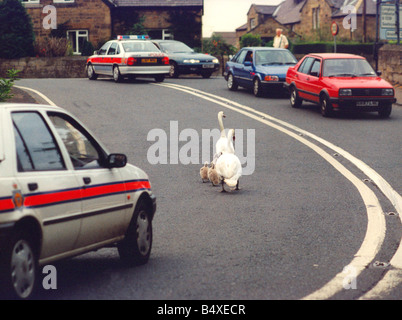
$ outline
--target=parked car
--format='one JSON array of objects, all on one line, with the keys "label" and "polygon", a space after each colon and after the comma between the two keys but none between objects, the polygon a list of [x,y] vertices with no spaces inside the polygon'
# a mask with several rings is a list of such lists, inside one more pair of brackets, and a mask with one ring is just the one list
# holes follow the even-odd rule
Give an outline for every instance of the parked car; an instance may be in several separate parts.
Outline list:
[{"label": "parked car", "polygon": [[18,298],[30,298],[36,285],[39,268],[54,261],[80,254],[106,246],[116,246],[122,260],[131,265],[147,263],[150,256],[152,244],[152,222],[156,208],[156,202],[147,174],[137,167],[126,163],[128,158],[123,154],[110,153],[79,120],[62,108],[44,105],[0,103],[0,291],[7,296],[14,296]]},{"label": "parked car", "polygon": [[343,110],[347,111],[378,112],[381,117],[389,117],[392,110],[392,104],[396,102],[394,89],[392,85],[386,81],[380,78],[379,73],[376,73],[365,58],[357,55],[347,54],[321,53],[323,54],[311,54],[307,55],[295,66],[289,69],[287,73],[285,86],[290,90],[290,103],[292,107],[297,108],[301,106],[303,100],[315,103],[320,105],[322,115],[326,117],[331,116],[335,112]]},{"label": "parked car", "polygon": [[227,81],[228,88],[233,91],[237,90],[239,86],[246,88],[252,89],[255,96],[262,96],[264,92],[282,90],[288,68],[297,64],[297,60],[289,50],[285,49],[280,49],[269,47],[245,47],[240,50],[233,58],[226,63],[224,76]]},{"label": "parked car", "polygon": [[107,42],[97,51],[87,59],[86,68],[87,77],[91,80],[96,80],[99,75],[112,76],[115,82],[121,82],[124,78],[129,77],[133,78],[138,77],[152,77],[158,82],[163,82],[170,69],[169,58],[157,48],[150,41],[147,36],[141,36],[129,35],[127,36],[119,35],[116,40],[111,40]]},{"label": "parked car", "polygon": [[195,74],[200,75],[204,78],[210,78],[213,72],[219,70],[219,60],[215,57],[207,54],[197,53],[192,49],[182,42],[174,40],[152,40],[153,43],[163,52],[168,55],[170,62],[170,70],[169,75],[174,78],[178,78],[182,74]]}]

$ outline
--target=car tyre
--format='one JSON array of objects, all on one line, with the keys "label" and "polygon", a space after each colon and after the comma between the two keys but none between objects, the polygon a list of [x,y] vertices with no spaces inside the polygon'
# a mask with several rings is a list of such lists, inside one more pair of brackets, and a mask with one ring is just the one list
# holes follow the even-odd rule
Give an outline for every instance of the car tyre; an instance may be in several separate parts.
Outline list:
[{"label": "car tyre", "polygon": [[380,118],[386,118],[390,117],[392,110],[392,104],[387,104],[385,107],[381,108],[378,112]]},{"label": "car tyre", "polygon": [[1,294],[6,298],[15,299],[28,299],[32,297],[36,289],[38,262],[35,250],[33,244],[34,243],[28,235],[24,234],[22,230],[16,232],[12,237],[7,247],[4,252],[4,258],[0,265],[1,277]]},{"label": "car tyre", "polygon": [[330,102],[328,97],[326,95],[322,95],[320,98],[320,107],[322,116],[326,117],[330,117],[333,116],[333,110],[331,102]]},{"label": "car tyre", "polygon": [[137,205],[126,233],[125,239],[118,244],[118,250],[121,260],[128,265],[142,265],[148,262],[150,256],[152,245],[152,225],[151,216],[144,200],[140,200]]},{"label": "car tyre", "polygon": [[169,76],[173,78],[178,78],[179,76],[178,67],[176,63],[177,62],[171,61],[170,64]]},{"label": "car tyre", "polygon": [[292,108],[297,108],[301,107],[302,103],[302,99],[300,99],[296,88],[295,86],[292,86],[290,90],[290,103]]},{"label": "car tyre", "polygon": [[87,67],[87,76],[89,80],[96,80],[98,76],[95,72],[92,64],[89,64]]},{"label": "car tyre", "polygon": [[158,75],[156,76],[155,77],[155,81],[158,82],[163,82],[165,78],[165,75]]},{"label": "car tyre", "polygon": [[113,78],[116,83],[122,82],[123,78],[119,70],[119,67],[118,66],[114,66],[113,71]]},{"label": "car tyre", "polygon": [[212,73],[213,72],[205,72],[201,73],[202,78],[207,79],[209,79],[211,77]]},{"label": "car tyre", "polygon": [[227,81],[227,85],[228,89],[232,91],[236,91],[238,89],[238,85],[232,73],[229,73],[228,76]]},{"label": "car tyre", "polygon": [[261,81],[257,78],[256,78],[253,83],[253,92],[256,97],[261,97],[262,95],[262,90]]}]

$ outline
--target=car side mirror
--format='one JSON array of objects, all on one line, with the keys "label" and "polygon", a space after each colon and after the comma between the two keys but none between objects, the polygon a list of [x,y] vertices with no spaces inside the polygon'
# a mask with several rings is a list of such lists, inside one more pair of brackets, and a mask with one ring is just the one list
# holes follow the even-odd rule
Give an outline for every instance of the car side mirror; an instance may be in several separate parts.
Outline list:
[{"label": "car side mirror", "polygon": [[119,168],[124,167],[127,163],[127,158],[125,154],[111,153],[113,154],[109,154],[106,161],[106,166],[109,168]]},{"label": "car side mirror", "polygon": [[319,72],[311,72],[310,74],[312,75],[310,76],[319,77]]},{"label": "car side mirror", "polygon": [[382,72],[378,70],[376,71],[378,72],[376,72],[378,76],[381,76],[382,74]]},{"label": "car side mirror", "polygon": [[245,61],[244,64],[244,66],[252,66],[252,62],[248,61]]},{"label": "car side mirror", "polygon": [[96,49],[93,53],[93,55],[98,55],[98,51]]}]

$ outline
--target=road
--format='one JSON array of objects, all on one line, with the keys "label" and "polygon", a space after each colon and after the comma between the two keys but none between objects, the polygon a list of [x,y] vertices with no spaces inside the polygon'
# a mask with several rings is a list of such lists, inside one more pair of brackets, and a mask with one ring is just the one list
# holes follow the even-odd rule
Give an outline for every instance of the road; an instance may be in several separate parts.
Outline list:
[{"label": "road", "polygon": [[[286,96],[278,94],[257,98],[245,90],[230,93],[222,76],[206,79],[188,77],[176,79],[167,79],[161,85],[150,81],[136,81],[117,84],[107,78],[94,81],[83,79],[23,79],[17,85],[40,91],[55,103],[76,114],[111,151],[126,153],[130,162],[148,172],[157,199],[158,207],[154,222],[154,240],[151,258],[147,265],[137,268],[125,268],[119,262],[117,251],[112,247],[57,263],[58,290],[42,290],[39,299],[155,299],[159,300],[238,299],[270,300],[285,299],[402,299],[402,268],[400,243],[402,232],[399,202],[402,188],[401,169],[401,133],[402,107],[395,106],[390,119],[379,119],[376,114],[341,115],[334,118],[322,118],[316,107],[307,104],[300,109],[292,109]],[[236,128],[236,151],[243,149],[245,174],[240,181],[240,191],[221,193],[219,188],[200,181],[199,170],[204,160],[211,155],[213,143],[207,134],[218,127],[217,112],[225,111],[225,128]],[[158,147],[166,153],[154,151]]]}]

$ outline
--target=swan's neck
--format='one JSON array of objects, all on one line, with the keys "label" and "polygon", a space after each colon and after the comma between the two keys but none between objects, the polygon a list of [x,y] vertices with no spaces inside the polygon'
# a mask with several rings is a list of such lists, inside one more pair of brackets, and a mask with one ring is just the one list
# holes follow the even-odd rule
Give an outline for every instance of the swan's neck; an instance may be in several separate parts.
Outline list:
[{"label": "swan's neck", "polygon": [[219,126],[220,126],[221,135],[222,137],[222,133],[223,135],[225,131],[224,132],[224,127],[221,113],[218,117]]}]

